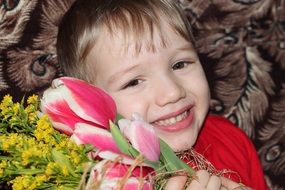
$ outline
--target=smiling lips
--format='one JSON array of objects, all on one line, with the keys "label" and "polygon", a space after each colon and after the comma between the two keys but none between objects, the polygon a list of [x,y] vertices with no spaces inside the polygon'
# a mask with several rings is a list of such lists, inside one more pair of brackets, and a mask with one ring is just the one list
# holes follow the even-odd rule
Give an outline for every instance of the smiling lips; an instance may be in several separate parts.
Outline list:
[{"label": "smiling lips", "polygon": [[188,127],[192,125],[191,124],[193,119],[193,111],[191,111],[192,106],[189,106],[177,112],[169,114],[169,115],[163,117],[156,121],[152,123],[153,125],[161,130],[171,132],[178,131]]},{"label": "smiling lips", "polygon": [[188,116],[188,110],[178,115],[164,120],[160,120],[155,122],[156,125],[161,125],[163,126],[172,125],[184,119]]}]

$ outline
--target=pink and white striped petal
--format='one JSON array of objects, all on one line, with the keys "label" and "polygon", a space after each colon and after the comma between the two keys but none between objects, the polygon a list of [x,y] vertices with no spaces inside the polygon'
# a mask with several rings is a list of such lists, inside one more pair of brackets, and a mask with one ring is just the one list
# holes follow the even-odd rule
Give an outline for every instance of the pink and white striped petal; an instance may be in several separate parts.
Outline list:
[{"label": "pink and white striped petal", "polygon": [[56,90],[52,89],[49,89],[45,91],[43,97],[41,101],[41,110],[48,115],[56,129],[68,135],[71,135],[75,127],[75,124],[79,122],[88,122],[80,118],[71,110],[66,102],[62,97],[65,94],[62,94],[62,89],[60,88]]},{"label": "pink and white striped petal", "polygon": [[155,133],[153,126],[145,122],[136,114],[134,114],[133,118],[137,120],[130,121],[125,119],[123,119],[119,120],[118,124],[120,128],[123,133],[129,140],[133,146],[135,148],[145,156],[148,160],[152,161],[156,161],[159,159],[160,153],[160,145],[158,136]]},{"label": "pink and white striped petal", "polygon": [[53,84],[56,88],[62,85],[66,86],[63,89],[65,96],[65,98],[69,106],[77,115],[85,120],[93,122],[103,127],[108,128],[109,126],[109,120],[114,121],[116,116],[116,106],[114,100],[105,92],[103,90],[91,85],[84,81],[78,79],[67,77],[62,77],[53,81]]},{"label": "pink and white striped petal", "polygon": [[75,140],[77,143],[82,144],[91,144],[96,148],[100,150],[108,150],[116,153],[120,153],[120,151],[110,132],[104,129],[96,127],[93,126],[85,123],[77,123],[74,132],[71,138]]},{"label": "pink and white striped petal", "polygon": [[134,159],[126,155],[121,153],[121,154],[116,153],[111,151],[106,150],[104,151],[99,151],[98,155],[100,158],[112,161],[116,161],[120,160],[121,163],[125,164],[130,165],[134,164]]}]

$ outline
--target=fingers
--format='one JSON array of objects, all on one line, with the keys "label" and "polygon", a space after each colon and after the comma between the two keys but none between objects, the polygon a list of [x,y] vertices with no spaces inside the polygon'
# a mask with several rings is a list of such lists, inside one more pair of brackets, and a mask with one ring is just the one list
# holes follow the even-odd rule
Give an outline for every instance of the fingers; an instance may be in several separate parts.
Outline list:
[{"label": "fingers", "polygon": [[[204,170],[200,170],[196,172],[196,174],[195,179],[193,179],[187,188],[187,190],[252,190],[251,188],[243,186],[242,185],[224,177],[218,177],[214,175],[209,175],[211,174]],[[187,177],[185,176],[177,176],[170,178],[167,182],[165,186],[165,190],[173,190],[173,189],[177,190],[181,190],[185,188],[185,185],[187,181]]]},{"label": "fingers", "polygon": [[196,189],[205,189],[210,178],[210,174],[206,171],[204,170],[200,170],[196,172],[195,180],[194,178],[187,188],[187,190]]},{"label": "fingers", "polygon": [[165,190],[171,190],[175,189],[176,190],[180,190],[184,189],[185,184],[187,180],[187,177],[185,176],[177,176],[170,178],[167,182],[165,186]]},{"label": "fingers", "polygon": [[240,186],[233,189],[234,190],[253,190],[249,187],[244,186]]},{"label": "fingers", "polygon": [[227,189],[232,190],[251,190],[251,188],[243,186],[242,185],[224,177],[220,177],[222,186],[223,186]]},{"label": "fingers", "polygon": [[222,185],[223,186],[227,189],[231,190],[240,186],[239,184],[234,182],[229,179],[224,177],[220,177]]},{"label": "fingers", "polygon": [[200,170],[196,172],[196,179],[193,179],[189,186],[188,186],[187,190],[206,190],[220,190],[221,185],[221,181],[219,177],[215,176],[211,176],[207,171],[203,170]]},{"label": "fingers", "polygon": [[219,177],[215,176],[211,176],[208,183],[206,187],[207,187],[207,190],[219,190],[221,186],[221,179]]}]

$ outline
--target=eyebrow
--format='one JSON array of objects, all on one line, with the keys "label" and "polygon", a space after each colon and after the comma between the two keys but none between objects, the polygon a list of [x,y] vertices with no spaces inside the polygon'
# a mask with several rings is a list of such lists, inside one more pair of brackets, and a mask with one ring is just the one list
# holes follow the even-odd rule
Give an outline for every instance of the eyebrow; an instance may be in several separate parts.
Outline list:
[{"label": "eyebrow", "polygon": [[125,69],[124,69],[121,71],[115,73],[109,77],[108,84],[110,84],[117,80],[118,77],[123,75],[124,74],[129,72],[135,69],[139,66],[139,64],[135,64],[137,65],[134,65]]},{"label": "eyebrow", "polygon": [[[107,83],[110,84],[111,84],[115,81],[116,81],[118,77],[135,69],[140,66],[138,65],[140,64],[136,64],[134,65],[116,73],[115,73],[109,77],[109,79]],[[182,46],[177,48],[177,51],[187,51],[191,52],[194,51],[195,53],[195,50],[192,44],[192,43],[189,42]]]}]

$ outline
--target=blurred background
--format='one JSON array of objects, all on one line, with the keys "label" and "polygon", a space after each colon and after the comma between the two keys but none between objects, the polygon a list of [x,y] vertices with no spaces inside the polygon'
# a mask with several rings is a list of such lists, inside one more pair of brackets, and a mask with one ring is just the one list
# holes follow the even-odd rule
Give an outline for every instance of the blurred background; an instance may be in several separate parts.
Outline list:
[{"label": "blurred background", "polygon": [[[244,131],[252,140],[260,157],[267,181],[272,190],[285,190],[285,60],[285,0],[180,0],[179,2],[184,9],[192,25],[197,43],[197,50],[206,72],[210,85],[212,97],[211,104],[211,112],[228,118]],[[62,75],[57,63],[55,45],[58,25],[62,16],[74,0],[0,0],[0,97],[9,94],[13,96],[15,101],[20,101],[23,97],[32,94],[41,94],[50,84],[53,79]]]}]

